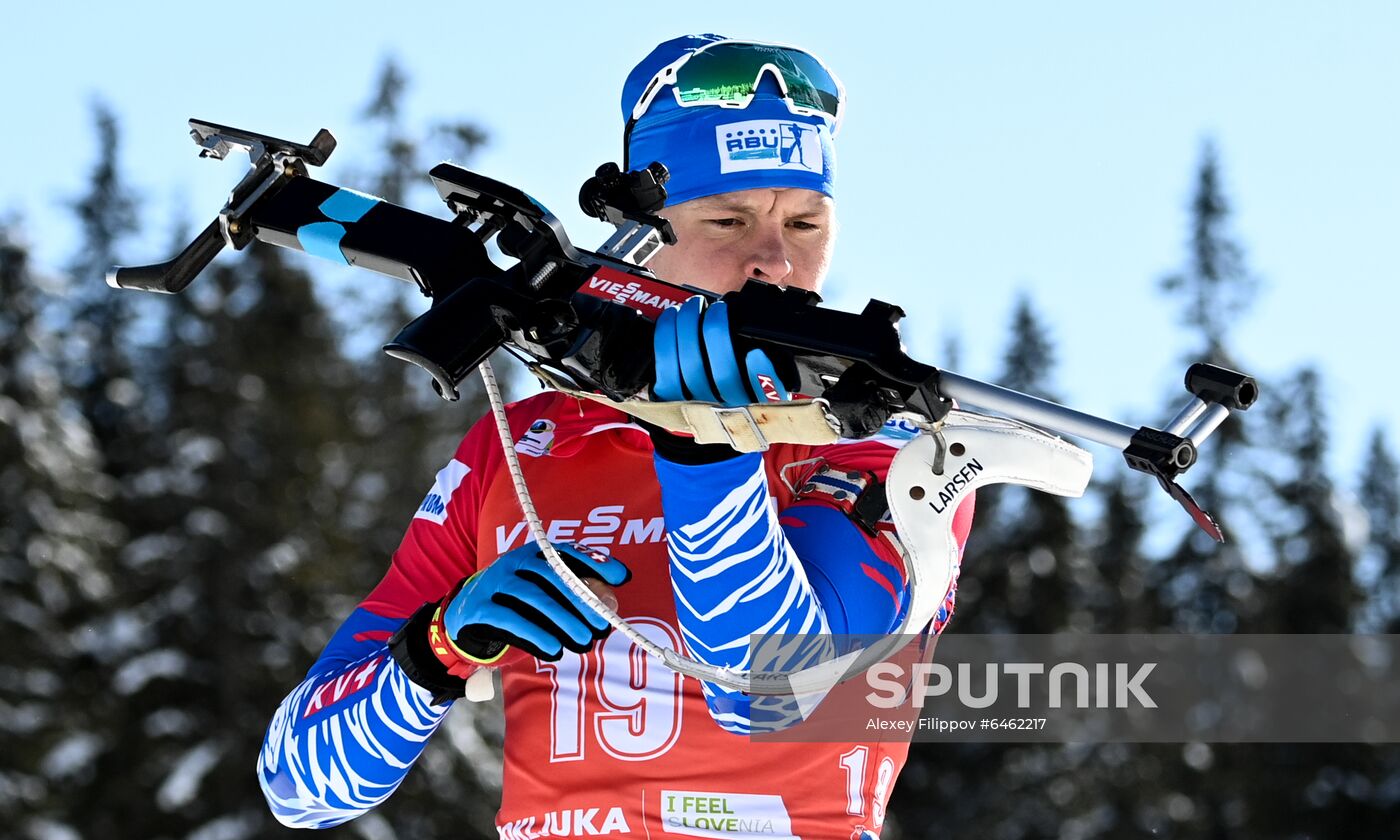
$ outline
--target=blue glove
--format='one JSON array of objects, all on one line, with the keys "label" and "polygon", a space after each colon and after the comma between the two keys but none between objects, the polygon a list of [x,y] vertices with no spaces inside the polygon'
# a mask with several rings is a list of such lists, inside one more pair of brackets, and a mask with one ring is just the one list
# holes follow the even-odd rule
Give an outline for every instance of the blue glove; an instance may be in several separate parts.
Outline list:
[{"label": "blue glove", "polygon": [[733,345],[726,305],[723,301],[710,302],[698,295],[690,298],[679,307],[664,310],[656,323],[654,342],[656,378],[653,390],[655,398],[661,401],[696,400],[734,406],[756,403],[785,401],[790,398],[767,355],[759,349],[751,350],[741,359]]},{"label": "blue glove", "polygon": [[[558,661],[565,649],[583,654],[611,631],[611,625],[568,589],[533,542],[498,557],[493,563],[464,581],[448,601],[441,620],[448,638],[452,639],[459,655],[482,665],[497,661],[511,644],[544,661]],[[582,577],[601,580],[614,587],[628,582],[632,574],[620,560],[568,544],[554,544],[570,569]]]}]

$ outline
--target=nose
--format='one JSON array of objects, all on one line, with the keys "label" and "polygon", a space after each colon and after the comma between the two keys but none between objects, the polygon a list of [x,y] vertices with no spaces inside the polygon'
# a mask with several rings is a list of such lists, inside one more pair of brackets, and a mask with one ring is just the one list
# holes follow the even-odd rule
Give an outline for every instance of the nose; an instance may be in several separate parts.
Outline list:
[{"label": "nose", "polygon": [[755,233],[746,267],[750,276],[770,283],[781,284],[792,274],[793,268],[789,257],[787,244],[784,238],[780,225],[763,225]]}]

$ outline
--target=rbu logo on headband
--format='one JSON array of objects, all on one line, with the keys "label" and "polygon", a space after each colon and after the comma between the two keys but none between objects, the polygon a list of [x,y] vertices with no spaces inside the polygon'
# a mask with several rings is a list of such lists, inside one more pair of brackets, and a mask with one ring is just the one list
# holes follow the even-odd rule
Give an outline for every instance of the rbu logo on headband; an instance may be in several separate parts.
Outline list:
[{"label": "rbu logo on headband", "polygon": [[824,175],[824,164],[820,140],[817,135],[817,127],[810,124],[786,120],[750,120],[716,126],[715,130],[721,173],[774,169],[792,169]]}]

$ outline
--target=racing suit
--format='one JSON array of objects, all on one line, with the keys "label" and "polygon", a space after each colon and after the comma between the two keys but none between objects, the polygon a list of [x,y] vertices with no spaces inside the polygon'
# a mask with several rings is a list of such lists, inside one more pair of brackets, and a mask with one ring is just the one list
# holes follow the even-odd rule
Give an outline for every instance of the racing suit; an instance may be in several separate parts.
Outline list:
[{"label": "racing suit", "polygon": [[[648,432],[616,410],[549,391],[507,408],[516,451],[551,541],[573,542],[609,552],[627,564],[634,577],[616,591],[619,613],[651,640],[715,664],[745,667],[750,633],[884,633],[899,625],[910,592],[897,537],[891,528],[862,529],[851,518],[852,503],[866,485],[883,480],[891,458],[910,433],[893,423],[871,438],[819,447],[787,444],[713,464],[679,465],[656,456]],[[776,725],[747,696],[681,677],[614,632],[590,651],[547,663],[514,651],[500,664],[506,722],[502,803],[496,819],[500,837],[582,836],[858,838],[878,836],[889,792],[907,756],[908,741],[793,743],[735,736]],[[287,826],[324,827],[339,824],[378,805],[396,789],[452,705],[412,680],[388,652],[388,639],[421,605],[441,599],[459,580],[529,540],[491,417],[474,425],[417,510],[384,578],[343,624],[310,670],[275,713],[258,760],[258,778],[274,814]],[[955,608],[956,576],[928,633],[940,633]],[[954,518],[959,545],[964,546],[973,513],[969,495]]]}]

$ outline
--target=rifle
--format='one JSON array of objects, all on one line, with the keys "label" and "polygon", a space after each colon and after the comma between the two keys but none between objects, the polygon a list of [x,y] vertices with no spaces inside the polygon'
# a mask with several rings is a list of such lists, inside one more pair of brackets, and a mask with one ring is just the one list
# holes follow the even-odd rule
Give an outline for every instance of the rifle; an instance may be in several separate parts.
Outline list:
[{"label": "rifle", "polygon": [[[614,224],[616,232],[595,252],[573,246],[560,221],[535,199],[517,188],[449,163],[433,166],[429,177],[454,217],[448,221],[308,177],[308,166],[324,165],[337,143],[324,128],[307,145],[193,119],[190,131],[203,156],[222,160],[234,149],[247,152],[251,165],[218,215],[181,253],[163,264],[112,268],[106,279],[111,287],[175,294],[185,289],[226,246],[240,251],[256,241],[363,268],[414,284],[432,303],[384,346],[385,353],[423,368],[440,396],[455,401],[461,381],[480,368],[495,403],[500,403],[487,358],[502,347],[526,362],[547,384],[675,428],[680,415],[651,416],[644,395],[655,378],[651,351],[653,322],[661,310],[696,294],[718,299],[711,291],[660,281],[644,264],[676,235],[658,212],[665,204],[667,172],[659,162],[629,173],[606,163],[580,189],[580,205],[587,214]],[[1126,425],[916,361],[902,349],[898,326],[905,313],[894,304],[872,299],[859,314],[823,307],[817,293],[753,281],[723,296],[736,346],[764,349],[795,396],[791,422],[773,406],[726,407],[686,404],[685,429],[702,442],[725,442],[743,451],[761,450],[777,440],[804,442],[869,437],[890,421],[909,423],[928,440],[915,447],[925,480],[883,500],[900,524],[900,507],[923,498],[928,470],[939,476],[962,444],[948,440],[953,404],[995,411],[1015,422],[999,434],[1037,435],[1042,445],[1053,448],[1050,432],[1085,439],[1120,450],[1131,469],[1150,474],[1214,540],[1224,541],[1219,526],[1175,480],[1197,461],[1198,448],[1231,413],[1248,409],[1258,397],[1258,383],[1246,374],[1205,363],[1192,364],[1184,377],[1190,400],[1161,427]],[[1075,475],[1060,482],[1020,482],[1065,495],[1080,495],[1088,477],[1088,460],[1064,460],[1078,449],[1058,441],[1056,469]],[[732,687],[735,679],[701,671],[672,651],[656,650],[673,667]],[[910,508],[903,513],[905,528],[918,531],[921,514]],[[490,258],[488,243],[515,263],[503,269]],[[597,607],[591,592],[579,581],[580,596]],[[952,580],[949,573],[932,575],[931,581]],[[746,690],[772,694],[750,681]],[[977,420],[983,433],[998,424]],[[560,561],[560,574],[577,582]]]}]

